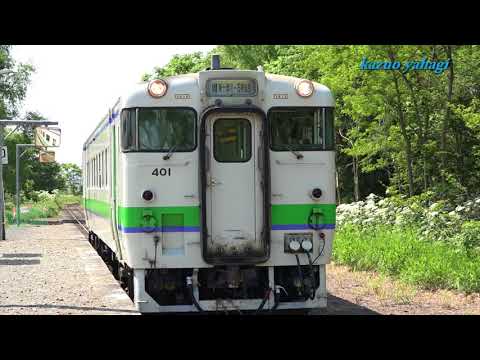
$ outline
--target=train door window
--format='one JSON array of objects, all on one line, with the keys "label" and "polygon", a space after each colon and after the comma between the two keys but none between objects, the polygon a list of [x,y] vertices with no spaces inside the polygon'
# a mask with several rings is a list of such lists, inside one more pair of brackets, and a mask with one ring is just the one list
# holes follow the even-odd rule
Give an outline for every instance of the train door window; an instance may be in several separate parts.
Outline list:
[{"label": "train door window", "polygon": [[333,108],[275,108],[270,110],[268,115],[270,124],[271,146],[272,150],[277,151],[287,151],[291,150],[306,151],[333,150]]},{"label": "train door window", "polygon": [[219,119],[215,121],[213,128],[214,136],[214,157],[219,162],[246,162],[250,160],[251,156],[251,131],[251,123],[246,119]]}]

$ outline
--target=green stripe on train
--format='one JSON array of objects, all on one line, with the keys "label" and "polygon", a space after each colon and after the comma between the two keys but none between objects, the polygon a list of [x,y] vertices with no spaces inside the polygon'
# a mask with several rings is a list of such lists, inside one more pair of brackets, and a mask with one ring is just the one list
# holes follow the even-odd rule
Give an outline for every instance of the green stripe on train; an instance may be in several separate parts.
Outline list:
[{"label": "green stripe on train", "polygon": [[335,224],[336,214],[336,204],[280,204],[278,205],[272,205],[272,225],[302,224],[306,224],[313,208],[320,209],[323,215],[318,220],[318,224]]},{"label": "green stripe on train", "polygon": [[110,218],[111,216],[111,207],[109,203],[102,201],[91,199],[85,199],[85,205],[86,209],[99,215],[106,218]]},{"label": "green stripe on train", "polygon": [[[179,223],[174,222],[162,225],[175,226],[200,226],[200,208],[197,206],[175,206],[170,207],[119,207],[118,211],[119,217],[119,224],[125,227],[133,227],[142,226],[145,214],[150,214],[157,219],[161,218],[162,214],[175,215],[173,214],[183,215],[183,224],[177,216]],[[313,208],[320,209],[323,215],[319,219],[319,223],[324,224],[334,224],[336,217],[336,204],[283,204],[281,205],[272,205],[272,225],[302,224],[306,224]],[[86,199],[86,208],[97,214],[110,219],[111,211],[110,204],[102,201],[90,199]]]},{"label": "green stripe on train", "polygon": [[[157,224],[157,226],[161,225],[168,226],[200,226],[200,208],[197,206],[179,206],[173,207],[170,207],[119,207],[119,222],[122,227],[134,227],[145,226],[144,221],[144,215],[151,215],[158,220],[162,219],[164,223],[162,224]],[[171,216],[173,215],[183,215],[183,223],[182,220],[182,216]]]}]

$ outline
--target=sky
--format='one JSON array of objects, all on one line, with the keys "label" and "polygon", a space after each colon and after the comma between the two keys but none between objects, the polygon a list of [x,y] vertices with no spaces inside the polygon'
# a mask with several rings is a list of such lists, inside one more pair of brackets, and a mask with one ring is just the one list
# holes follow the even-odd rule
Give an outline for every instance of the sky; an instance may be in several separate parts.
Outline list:
[{"label": "sky", "polygon": [[124,45],[95,45],[91,46],[77,45],[70,46],[62,45],[49,46],[43,45],[17,45],[12,48],[12,56],[17,62],[33,64],[37,72],[32,74],[26,97],[21,106],[21,114],[30,111],[38,112],[50,121],[57,121],[62,131],[61,146],[55,149],[56,161],[60,163],[75,163],[81,167],[83,143],[120,95],[132,85],[140,82],[143,74],[152,71],[155,66],[163,66],[176,54],[184,54],[196,51],[208,52],[215,45],[141,45],[128,46]]}]

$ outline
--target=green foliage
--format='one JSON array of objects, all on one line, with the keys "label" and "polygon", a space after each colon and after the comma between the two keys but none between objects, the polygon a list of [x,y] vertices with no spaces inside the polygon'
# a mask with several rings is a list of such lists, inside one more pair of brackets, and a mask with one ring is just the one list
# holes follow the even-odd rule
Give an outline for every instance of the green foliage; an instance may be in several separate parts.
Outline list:
[{"label": "green foliage", "polygon": [[61,171],[61,175],[64,180],[65,186],[57,188],[64,188],[71,194],[76,195],[80,195],[82,192],[82,170],[78,165],[71,163],[60,164]]},{"label": "green foliage", "polygon": [[143,81],[146,81],[154,79],[183,74],[194,73],[203,70],[208,67],[209,62],[209,58],[205,56],[200,52],[195,52],[195,53],[183,55],[174,55],[167,65],[163,67],[156,67],[153,72],[153,74],[149,74],[147,73],[142,76]]},{"label": "green foliage", "polygon": [[30,80],[30,76],[34,69],[30,64],[16,64],[10,53],[11,45],[0,45],[0,71],[6,70],[10,70],[10,72],[6,74],[0,74],[0,119],[15,117],[18,113],[18,108],[21,102],[25,97],[28,84]]},{"label": "green foliage", "polygon": [[[24,213],[22,211],[20,218],[21,223],[31,223],[32,221],[56,217],[65,205],[76,204],[81,204],[81,196],[61,192],[57,190],[50,192],[44,191],[35,191],[31,196],[36,200],[31,202],[22,203],[22,207],[27,207],[28,211]],[[6,215],[8,223],[12,224],[16,222],[14,215],[13,217],[15,205],[13,201],[10,198],[6,200]]]},{"label": "green foliage", "polygon": [[336,262],[347,265],[357,270],[372,270],[401,279],[407,283],[428,289],[452,289],[465,292],[480,292],[480,254],[473,254],[448,244],[439,242],[431,243],[420,240],[420,234],[416,229],[402,230],[380,225],[376,227],[375,231],[367,231],[359,225],[346,224],[336,233],[333,256]]}]

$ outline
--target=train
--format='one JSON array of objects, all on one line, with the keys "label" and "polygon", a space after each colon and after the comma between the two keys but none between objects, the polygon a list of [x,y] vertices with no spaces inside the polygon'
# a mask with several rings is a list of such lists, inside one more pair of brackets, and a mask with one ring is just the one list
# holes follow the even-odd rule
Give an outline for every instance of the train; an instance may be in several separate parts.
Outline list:
[{"label": "train", "polygon": [[136,84],[118,99],[84,143],[82,160],[83,172],[83,203],[90,242],[99,252],[141,313],[165,313],[233,311],[263,313],[291,309],[309,310],[327,307],[326,266],[330,261],[335,229],[335,165],[334,96],[326,86],[310,80],[266,73],[260,65],[255,71],[221,67],[219,55],[213,55],[210,67],[196,73],[166,77]]}]

